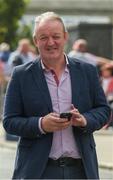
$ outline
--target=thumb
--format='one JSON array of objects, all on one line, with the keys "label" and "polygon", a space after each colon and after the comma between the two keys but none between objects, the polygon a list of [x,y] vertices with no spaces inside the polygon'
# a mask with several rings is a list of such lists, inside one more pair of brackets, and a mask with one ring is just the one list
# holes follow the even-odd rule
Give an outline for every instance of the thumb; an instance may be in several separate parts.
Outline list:
[{"label": "thumb", "polygon": [[71,106],[71,110],[75,109],[74,105],[72,103]]}]

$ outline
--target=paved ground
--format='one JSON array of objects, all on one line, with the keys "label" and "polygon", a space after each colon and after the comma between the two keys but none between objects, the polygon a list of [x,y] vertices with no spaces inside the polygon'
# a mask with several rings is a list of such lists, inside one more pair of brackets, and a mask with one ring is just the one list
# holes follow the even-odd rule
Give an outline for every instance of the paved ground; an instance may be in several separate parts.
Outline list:
[{"label": "paved ground", "polygon": [[97,133],[95,133],[95,137],[97,152],[99,163],[100,167],[105,168],[112,169],[113,171],[113,129],[111,130],[104,130]]},{"label": "paved ground", "polygon": [[6,148],[1,148],[0,146],[0,180],[10,180],[12,176],[14,167],[15,155],[16,151],[13,149],[14,150]]}]

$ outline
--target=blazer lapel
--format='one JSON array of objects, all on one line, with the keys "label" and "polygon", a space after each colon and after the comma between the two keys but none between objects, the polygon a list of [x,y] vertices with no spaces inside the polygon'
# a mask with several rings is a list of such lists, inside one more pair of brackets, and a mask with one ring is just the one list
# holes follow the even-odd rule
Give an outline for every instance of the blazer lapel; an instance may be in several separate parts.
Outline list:
[{"label": "blazer lapel", "polygon": [[77,109],[79,105],[80,89],[83,88],[83,77],[81,76],[82,72],[81,71],[80,64],[77,60],[77,63],[74,59],[74,61],[70,59],[69,60],[69,67],[71,79],[72,89],[72,102],[75,106]]},{"label": "blazer lapel", "polygon": [[52,112],[53,111],[52,104],[48,88],[46,81],[41,65],[40,60],[37,60],[35,61],[34,62],[31,69],[33,77],[35,82],[38,87],[39,90],[40,88],[40,93],[41,93],[43,98],[42,101],[44,101],[45,104],[46,102],[49,112]]}]

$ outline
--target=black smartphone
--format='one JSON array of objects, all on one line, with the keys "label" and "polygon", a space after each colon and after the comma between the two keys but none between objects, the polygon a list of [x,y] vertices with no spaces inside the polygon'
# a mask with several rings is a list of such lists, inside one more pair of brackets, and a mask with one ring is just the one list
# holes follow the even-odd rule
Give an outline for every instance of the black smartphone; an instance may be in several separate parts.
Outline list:
[{"label": "black smartphone", "polygon": [[72,115],[70,112],[64,112],[66,113],[61,113],[60,116],[60,118],[67,118],[69,121],[71,119]]}]

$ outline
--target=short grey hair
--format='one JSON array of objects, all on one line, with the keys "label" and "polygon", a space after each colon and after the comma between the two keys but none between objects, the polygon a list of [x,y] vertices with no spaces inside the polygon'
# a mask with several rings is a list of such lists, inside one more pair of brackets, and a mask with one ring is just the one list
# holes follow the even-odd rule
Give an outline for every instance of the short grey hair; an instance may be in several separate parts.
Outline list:
[{"label": "short grey hair", "polygon": [[46,20],[56,20],[60,22],[61,22],[61,23],[63,27],[64,32],[67,32],[67,30],[64,23],[62,18],[57,14],[53,12],[46,12],[36,17],[34,23],[33,37],[36,37],[36,32],[37,28],[41,21]]}]

